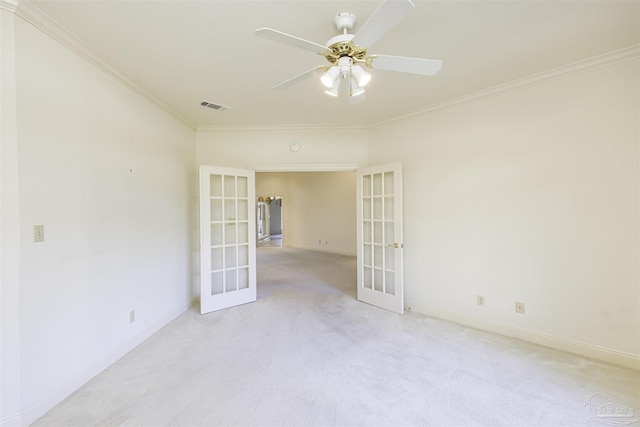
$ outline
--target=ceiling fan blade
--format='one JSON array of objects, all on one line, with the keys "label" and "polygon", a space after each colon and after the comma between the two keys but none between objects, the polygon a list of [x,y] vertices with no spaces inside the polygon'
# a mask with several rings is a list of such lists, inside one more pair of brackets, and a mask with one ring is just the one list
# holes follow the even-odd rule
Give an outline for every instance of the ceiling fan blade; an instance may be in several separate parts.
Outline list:
[{"label": "ceiling fan blade", "polygon": [[318,82],[319,80],[319,76],[325,67],[323,66],[319,66],[307,71],[306,71],[283,82],[273,87],[272,86],[272,90],[279,90],[287,88],[300,82],[306,80],[315,76],[318,76]]},{"label": "ceiling fan blade", "polygon": [[353,43],[357,45],[369,48],[383,36],[383,35],[397,24],[411,12],[415,6],[410,0],[385,0],[360,28],[353,38]]},{"label": "ceiling fan blade", "polygon": [[371,64],[374,69],[377,69],[418,74],[432,76],[438,73],[442,67],[443,61],[439,60],[417,58],[385,55],[371,55]]},{"label": "ceiling fan blade", "polygon": [[325,52],[327,49],[325,46],[291,35],[269,28],[260,28],[255,30],[255,35],[263,38],[285,44],[302,49],[320,54]]}]

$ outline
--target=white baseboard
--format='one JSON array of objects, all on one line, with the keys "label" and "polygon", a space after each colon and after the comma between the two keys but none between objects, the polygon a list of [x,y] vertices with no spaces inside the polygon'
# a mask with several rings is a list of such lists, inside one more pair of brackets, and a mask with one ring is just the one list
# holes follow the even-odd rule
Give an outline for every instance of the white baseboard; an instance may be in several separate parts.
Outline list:
[{"label": "white baseboard", "polygon": [[5,427],[22,427],[23,423],[22,422],[22,415],[21,413],[17,413],[8,416],[2,419],[0,419],[0,426]]},{"label": "white baseboard", "polygon": [[[74,392],[100,373],[124,356],[166,325],[190,308],[176,307],[176,308],[158,319],[138,334],[127,340],[116,349],[109,354],[95,361],[89,368],[78,371],[72,376],[56,391],[41,400],[26,407],[22,408],[21,414],[10,417],[13,419],[17,417],[22,425],[30,425]],[[8,426],[19,425],[14,422],[5,424]],[[4,419],[1,425],[4,427]]]},{"label": "white baseboard", "polygon": [[521,328],[498,322],[436,310],[422,309],[413,306],[412,311],[477,329],[515,338],[547,347],[583,356],[608,363],[622,366],[640,371],[640,356],[563,338]]},{"label": "white baseboard", "polygon": [[296,249],[306,250],[319,252],[328,253],[339,255],[352,256],[358,255],[354,252],[343,251],[330,249],[326,249],[320,246],[306,246],[302,245],[286,244],[285,247]]}]

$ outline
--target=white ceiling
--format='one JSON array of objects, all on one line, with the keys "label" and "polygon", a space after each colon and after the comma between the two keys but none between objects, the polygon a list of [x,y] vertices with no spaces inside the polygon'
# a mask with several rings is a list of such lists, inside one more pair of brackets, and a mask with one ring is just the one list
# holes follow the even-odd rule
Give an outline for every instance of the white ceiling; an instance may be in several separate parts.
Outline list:
[{"label": "white ceiling", "polygon": [[[318,65],[326,65],[325,58],[312,53],[256,37],[253,30],[266,26],[321,44],[337,33],[332,21],[337,12],[350,11],[358,17],[355,32],[381,1],[312,1],[232,0],[170,1],[31,0],[32,4],[73,33],[91,50],[132,81],[162,101],[197,126],[369,125],[417,111],[497,85],[640,43],[640,1],[590,0],[496,0],[414,0],[416,6],[412,14],[387,34],[367,52],[372,53],[442,59],[445,65],[437,76],[431,77],[375,70],[363,103],[351,106],[344,97],[332,98],[324,94],[320,82],[314,79],[281,91],[269,90],[272,86]],[[232,110],[221,112],[200,106],[202,99],[229,106]]]}]

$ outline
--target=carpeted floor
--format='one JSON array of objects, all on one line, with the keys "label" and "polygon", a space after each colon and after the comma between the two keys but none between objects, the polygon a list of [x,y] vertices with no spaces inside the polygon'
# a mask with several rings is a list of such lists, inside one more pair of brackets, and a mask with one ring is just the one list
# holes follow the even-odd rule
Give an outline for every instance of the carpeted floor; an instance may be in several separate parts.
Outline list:
[{"label": "carpeted floor", "polygon": [[640,409],[640,373],[416,314],[398,315],[355,301],[355,258],[283,248],[258,248],[258,302],[201,316],[194,310],[189,310],[38,420],[34,426],[235,426],[239,425],[284,426],[376,425],[393,426],[520,426],[601,425],[612,417],[591,419],[597,406],[608,399],[637,414],[626,421],[637,420]]}]

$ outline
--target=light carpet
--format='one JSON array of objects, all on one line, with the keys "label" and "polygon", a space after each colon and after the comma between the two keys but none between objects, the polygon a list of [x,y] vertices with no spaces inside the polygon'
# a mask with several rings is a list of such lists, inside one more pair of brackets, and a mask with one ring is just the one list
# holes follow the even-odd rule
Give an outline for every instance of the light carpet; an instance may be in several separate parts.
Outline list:
[{"label": "light carpet", "polygon": [[640,412],[640,373],[634,371],[412,313],[400,316],[355,300],[355,258],[323,253],[270,247],[258,249],[258,302],[201,316],[195,309],[189,310],[70,396],[34,424],[38,426],[309,426],[355,425],[414,426],[518,426],[603,425],[604,418],[594,418],[595,408],[605,398],[625,408]]}]

